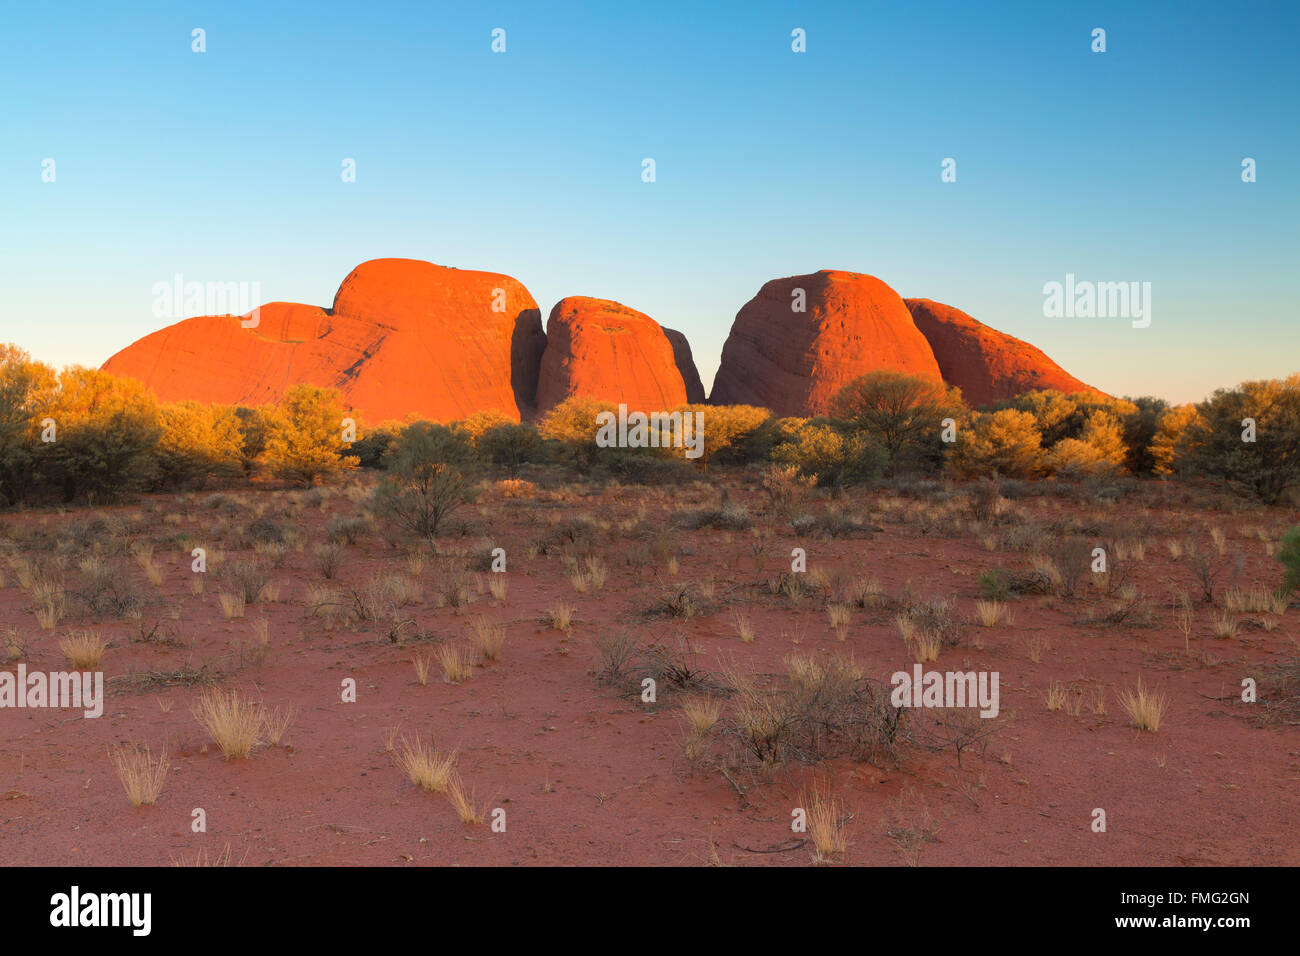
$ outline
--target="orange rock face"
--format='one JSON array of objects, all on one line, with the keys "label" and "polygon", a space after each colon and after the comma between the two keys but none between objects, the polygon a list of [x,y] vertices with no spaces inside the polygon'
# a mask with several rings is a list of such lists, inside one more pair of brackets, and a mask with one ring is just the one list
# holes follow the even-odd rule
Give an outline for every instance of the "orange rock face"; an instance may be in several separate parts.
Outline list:
[{"label": "orange rock face", "polygon": [[688,341],[682,332],[664,327],[663,331],[672,346],[676,366],[683,379],[688,403],[699,404],[706,402],[706,394],[693,358],[692,352]]},{"label": "orange rock face", "polygon": [[[442,267],[416,259],[378,259],[361,264],[342,282],[330,309],[278,301],[260,307],[256,327],[243,327],[237,315],[189,318],[142,338],[107,360],[105,371],[140,379],[164,401],[192,400],[254,406],[274,401],[297,382],[339,389],[354,412],[367,422],[414,417],[450,422],[483,410],[498,410],[517,420],[531,418],[575,394],[626,403],[634,410],[654,411],[706,400],[686,336],[616,302],[583,297],[568,297],[555,305],[544,333],[537,304],[524,286],[506,275]],[[722,354],[710,402],[765,406],[781,416],[825,414],[836,391],[857,376],[884,368],[941,380],[960,387],[968,403],[982,406],[1033,389],[1098,392],[1061,369],[1037,348],[985,326],[959,310],[925,299],[904,300],[881,280],[859,273],[825,271],[770,281],[738,312]]]},{"label": "orange rock face", "polygon": [[541,361],[536,403],[539,415],[573,395],[627,403],[629,410],[650,412],[668,409],[687,402],[687,389],[675,355],[674,347],[664,329],[648,316],[613,301],[583,297],[567,297],[556,304],[548,317],[546,348]]},{"label": "orange rock face", "polygon": [[109,359],[102,368],[114,374],[137,378],[151,386],[163,401],[187,399],[253,406],[274,401],[289,387],[302,382],[339,389],[354,411],[367,420],[401,419],[409,415],[441,421],[462,419],[476,411],[494,409],[517,419],[530,416],[537,386],[537,370],[546,341],[537,304],[522,284],[505,275],[441,267],[418,259],[378,259],[361,264],[342,282],[331,310],[289,303],[271,303],[261,307],[256,328],[244,328],[236,316],[206,316],[187,319],[142,338]]},{"label": "orange rock face", "polygon": [[926,299],[906,299],[906,303],[917,327],[929,342],[945,381],[960,388],[967,403],[973,406],[987,405],[1032,390],[1053,389],[1068,393],[1081,392],[1102,393],[1070,375],[1034,346],[986,326],[960,310]]},{"label": "orange rock face", "polygon": [[739,311],[724,346],[710,401],[715,404],[747,404],[767,407],[780,416],[806,416],[827,413],[835,393],[852,379],[875,370],[893,370],[940,380],[940,369],[927,340],[917,328],[903,299],[883,281],[869,275],[838,271],[822,271],[814,274],[771,280]]}]

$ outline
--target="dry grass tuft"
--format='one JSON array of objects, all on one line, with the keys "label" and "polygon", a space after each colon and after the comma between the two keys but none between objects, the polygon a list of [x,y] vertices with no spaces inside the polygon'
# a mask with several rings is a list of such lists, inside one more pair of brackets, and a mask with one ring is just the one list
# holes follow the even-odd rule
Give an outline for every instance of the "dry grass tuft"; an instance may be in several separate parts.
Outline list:
[{"label": "dry grass tuft", "polygon": [[1264,613],[1270,611],[1274,604],[1274,593],[1267,588],[1254,586],[1247,590],[1236,587],[1230,587],[1223,595],[1224,606],[1229,611],[1240,613]]},{"label": "dry grass tuft", "polygon": [[838,798],[826,792],[821,785],[814,783],[812,791],[800,800],[806,814],[807,832],[817,851],[813,861],[819,864],[831,862],[837,857],[843,857],[847,849],[847,837],[843,830],[844,806]]},{"label": "dry grass tuft", "polygon": [[234,863],[230,845],[227,843],[222,851],[213,857],[209,857],[205,848],[198,848],[192,860],[188,858],[183,854],[179,857],[173,857],[171,862],[174,867],[226,867],[242,865],[242,860],[238,863]]},{"label": "dry grass tuft", "polygon": [[506,628],[504,624],[488,622],[485,618],[478,616],[472,622],[472,633],[470,639],[470,643],[486,661],[498,661],[506,634]]},{"label": "dry grass tuft", "polygon": [[401,726],[399,721],[398,724],[386,729],[385,734],[385,752],[390,753],[394,751],[395,746]]},{"label": "dry grass tuft", "polygon": [[993,600],[978,600],[976,604],[977,616],[982,626],[989,629],[999,623],[1006,611],[1006,605],[999,601]]},{"label": "dry grass tuft", "polygon": [[291,703],[282,708],[263,708],[263,734],[267,742],[272,746],[280,746],[295,715],[295,709]]},{"label": "dry grass tuft", "polygon": [[472,666],[462,653],[461,649],[448,643],[437,648],[436,655],[444,674],[444,680],[449,683],[458,684],[470,678],[474,672]]},{"label": "dry grass tuft", "polygon": [[137,559],[148,580],[153,586],[158,587],[162,586],[163,578],[161,570],[153,560],[152,557],[145,557],[137,554]]},{"label": "dry grass tuft", "polygon": [[887,604],[888,600],[879,581],[874,576],[866,579],[859,579],[853,583],[852,592],[853,602],[860,607],[868,609],[878,609]]},{"label": "dry grass tuft", "polygon": [[928,663],[937,661],[942,648],[941,637],[927,630],[917,634],[914,630],[910,640],[905,640],[915,659],[919,663]]},{"label": "dry grass tuft", "polygon": [[427,685],[427,681],[433,659],[433,653],[426,651],[420,651],[413,655],[412,662],[415,672],[417,682],[422,686]]},{"label": "dry grass tuft", "polygon": [[544,613],[544,620],[553,630],[568,631],[571,625],[574,612],[574,608],[562,601],[558,601]]},{"label": "dry grass tuft", "polygon": [[151,805],[155,804],[164,787],[169,766],[165,750],[157,758],[153,757],[148,747],[135,745],[110,748],[110,756],[116,773],[130,801],[132,806]]},{"label": "dry grass tuft", "polygon": [[1125,691],[1120,696],[1120,704],[1122,709],[1136,727],[1153,733],[1157,732],[1169,706],[1167,697],[1163,694],[1144,688],[1139,677],[1136,691]]},{"label": "dry grass tuft", "polygon": [[471,791],[467,792],[463,783],[458,773],[453,772],[448,780],[445,793],[449,801],[464,824],[481,824],[486,816],[487,809],[486,805],[480,806],[476,799],[476,795]]},{"label": "dry grass tuft", "polygon": [[245,611],[245,598],[240,594],[224,591],[219,593],[218,598],[223,615],[226,619],[243,618]]},{"label": "dry grass tuft", "polygon": [[35,614],[38,624],[43,630],[52,631],[63,618],[67,610],[66,597],[61,589],[40,587],[39,582],[32,592],[35,605]]},{"label": "dry grass tuft", "polygon": [[394,760],[411,781],[425,790],[436,793],[446,793],[459,751],[441,752],[436,750],[432,744],[417,740],[413,742],[403,736]]},{"label": "dry grass tuft", "polygon": [[92,631],[77,631],[69,634],[59,642],[59,649],[75,670],[94,670],[98,667],[107,644],[99,635]]},{"label": "dry grass tuft", "polygon": [[1213,622],[1213,632],[1216,638],[1223,639],[1231,639],[1236,637],[1238,632],[1238,624],[1236,618],[1229,612],[1224,612],[1220,617]]},{"label": "dry grass tuft", "polygon": [[245,759],[254,747],[263,742],[266,726],[264,708],[260,702],[248,699],[238,691],[207,690],[203,693],[193,712],[199,723],[217,744],[226,759]]},{"label": "dry grass tuft", "polygon": [[851,617],[851,612],[848,606],[840,604],[829,604],[827,608],[828,617],[832,628],[836,633],[838,640],[842,642],[846,640]]},{"label": "dry grass tuft", "polygon": [[575,590],[579,593],[595,592],[601,590],[608,579],[608,569],[600,559],[593,555],[585,559],[583,568],[577,569],[570,576],[570,580]]},{"label": "dry grass tuft", "polygon": [[1049,688],[1045,698],[1046,705],[1048,710],[1054,712],[1063,709],[1066,703],[1068,695],[1066,687],[1059,682],[1054,682]]},{"label": "dry grass tuft", "polygon": [[699,738],[708,734],[717,722],[721,715],[723,707],[722,701],[716,698],[708,696],[693,696],[683,701],[681,709],[692,734]]}]

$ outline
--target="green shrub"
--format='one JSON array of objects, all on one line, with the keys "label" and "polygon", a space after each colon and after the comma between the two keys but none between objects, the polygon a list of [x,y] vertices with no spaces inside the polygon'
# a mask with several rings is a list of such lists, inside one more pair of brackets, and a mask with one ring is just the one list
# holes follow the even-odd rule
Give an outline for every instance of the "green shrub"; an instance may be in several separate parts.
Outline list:
[{"label": "green shrub", "polygon": [[56,440],[43,446],[43,472],[62,492],[65,500],[83,499],[93,501],[115,500],[142,490],[158,475],[156,450],[162,431],[159,408],[153,393],[135,379],[117,378],[103,371],[72,366],[58,376],[58,398],[49,416],[54,422]]},{"label": "green shrub", "polygon": [[602,449],[596,443],[596,434],[598,429],[597,416],[603,411],[617,411],[617,406],[609,402],[578,396],[574,396],[555,406],[539,421],[538,428],[539,435],[548,442],[556,458],[571,465],[584,474],[589,473]]},{"label": "green shrub", "polygon": [[351,445],[350,452],[358,458],[359,468],[379,469],[384,467],[384,457],[395,442],[401,430],[401,425],[393,423],[385,423],[373,428],[367,428],[361,436]]},{"label": "green shrub", "polygon": [[684,522],[687,527],[693,530],[708,528],[723,530],[741,531],[749,529],[752,523],[748,509],[742,504],[723,504],[717,507],[699,510],[687,515]]},{"label": "green shrub", "polygon": [[356,515],[335,515],[328,523],[326,529],[326,537],[329,543],[340,545],[354,545],[359,537],[366,530],[366,520]]},{"label": "green shrub", "polygon": [[1300,591],[1300,525],[1291,528],[1284,534],[1278,552],[1278,559],[1283,564],[1285,571],[1283,586],[1288,592]]},{"label": "green shrub", "polygon": [[1136,411],[1123,421],[1123,442],[1127,450],[1126,467],[1135,475],[1150,475],[1155,473],[1156,463],[1152,448],[1157,434],[1160,422],[1169,410],[1167,402],[1159,398],[1147,396],[1131,399]]},{"label": "green shrub", "polygon": [[511,477],[516,476],[523,465],[537,459],[540,453],[541,443],[536,429],[529,424],[506,421],[488,426],[475,438],[475,445],[479,452],[489,460],[493,466]]},{"label": "green shrub", "polygon": [[425,538],[431,544],[448,517],[474,498],[473,451],[464,432],[438,424],[419,422],[405,427],[387,459],[387,469],[374,494],[372,504],[377,513],[406,530]]},{"label": "green shrub", "polygon": [[844,434],[830,425],[810,422],[797,431],[792,440],[775,447],[771,455],[775,462],[797,468],[800,473],[816,480],[817,484],[838,486],[869,481],[880,477],[887,464],[887,454],[861,433]]},{"label": "green shrub", "polygon": [[772,443],[770,426],[773,421],[771,412],[764,408],[742,405],[714,405],[695,404],[680,406],[671,410],[684,414],[699,412],[703,414],[703,455],[697,460],[706,471],[711,464],[739,464],[767,460]]},{"label": "green shrub", "polygon": [[11,345],[0,345],[0,505],[11,505],[23,500],[36,488],[40,480],[40,423],[52,411],[56,378],[54,372],[45,365],[32,361],[27,353]]},{"label": "green shrub", "polygon": [[266,415],[259,409],[238,406],[234,410],[240,426],[242,440],[239,458],[245,477],[251,477],[266,448],[268,423]]},{"label": "green shrub", "polygon": [[980,593],[983,598],[994,600],[1006,600],[1012,593],[1010,578],[1002,569],[991,569],[983,572],[979,575],[977,580]]},{"label": "green shrub", "polygon": [[943,456],[942,423],[945,418],[960,419],[967,412],[958,390],[935,380],[893,371],[876,371],[856,378],[841,388],[832,400],[832,415],[847,422],[885,452],[889,475],[904,467],[938,468]]},{"label": "green shrub", "polygon": [[[1221,480],[1252,493],[1267,503],[1275,503],[1293,486],[1300,485],[1300,372],[1282,380],[1249,381],[1230,389],[1220,389],[1198,407],[1199,415],[1188,427],[1184,440],[1188,449],[1183,459],[1192,473]],[[1254,422],[1254,441],[1248,440],[1246,419]]]}]

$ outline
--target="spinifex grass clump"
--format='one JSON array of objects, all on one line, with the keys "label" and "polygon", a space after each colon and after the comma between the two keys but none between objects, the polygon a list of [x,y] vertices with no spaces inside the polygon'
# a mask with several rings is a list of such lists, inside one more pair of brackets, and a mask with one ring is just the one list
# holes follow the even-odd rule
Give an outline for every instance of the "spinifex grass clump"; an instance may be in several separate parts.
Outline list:
[{"label": "spinifex grass clump", "polygon": [[110,749],[110,756],[116,773],[130,801],[132,806],[153,805],[163,789],[169,767],[165,750],[155,759],[147,746],[121,746]]},{"label": "spinifex grass clump", "polygon": [[556,630],[566,631],[570,628],[574,612],[574,608],[562,601],[558,601],[550,608],[544,612],[543,619],[550,627]]},{"label": "spinifex grass clump", "polygon": [[435,749],[433,745],[419,740],[411,741],[402,737],[394,758],[397,764],[413,783],[430,792],[445,793],[458,756],[458,751],[442,752]]},{"label": "spinifex grass clump", "polygon": [[842,802],[820,783],[814,783],[810,793],[802,797],[801,804],[805,808],[807,832],[815,847],[814,863],[821,864],[832,862],[837,858],[842,858],[847,850],[847,837],[843,830],[845,814]]},{"label": "spinifex grass clump", "polygon": [[1120,704],[1133,725],[1142,730],[1156,733],[1169,707],[1168,699],[1165,695],[1145,687],[1139,678],[1136,691],[1123,691],[1120,696]]},{"label": "spinifex grass clump", "polygon": [[424,652],[419,652],[414,655],[412,660],[417,682],[422,686],[426,686],[433,657],[432,653]]},{"label": "spinifex grass clump", "polygon": [[292,703],[283,708],[263,707],[263,732],[266,742],[273,746],[280,746],[296,713]]},{"label": "spinifex grass clump", "polygon": [[472,631],[470,642],[486,661],[495,661],[499,659],[505,638],[505,624],[492,623],[481,617],[476,617],[472,623]]},{"label": "spinifex grass clump", "polygon": [[473,668],[467,657],[458,646],[444,644],[436,649],[436,656],[443,670],[446,683],[459,684],[469,679],[473,674]]},{"label": "spinifex grass clump", "polygon": [[265,714],[261,702],[247,699],[238,691],[208,690],[202,695],[193,712],[197,720],[218,745],[226,759],[246,758],[254,747],[263,742],[265,733]]},{"label": "spinifex grass clump", "polygon": [[80,631],[71,633],[59,642],[59,648],[73,668],[79,670],[92,670],[98,667],[107,643],[99,635],[92,631]]},{"label": "spinifex grass clump", "polygon": [[722,701],[716,698],[708,696],[692,696],[683,701],[681,707],[682,713],[692,733],[701,736],[708,734],[717,722],[721,715],[723,707]]},{"label": "spinifex grass clump", "polygon": [[487,813],[486,805],[479,803],[476,795],[473,791],[466,788],[458,773],[453,771],[448,778],[445,794],[463,824],[476,825],[482,823]]},{"label": "spinifex grass clump", "polygon": [[977,616],[982,626],[986,628],[995,626],[1002,618],[1006,611],[1006,605],[999,601],[993,600],[977,600],[976,605]]}]

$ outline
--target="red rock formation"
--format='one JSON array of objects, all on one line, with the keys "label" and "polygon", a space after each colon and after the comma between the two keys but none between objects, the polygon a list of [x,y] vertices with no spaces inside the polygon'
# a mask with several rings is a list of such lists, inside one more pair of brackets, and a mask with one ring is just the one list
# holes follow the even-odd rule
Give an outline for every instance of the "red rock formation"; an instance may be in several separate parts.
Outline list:
[{"label": "red rock formation", "polygon": [[[875,370],[893,370],[938,379],[942,376],[929,344],[917,328],[903,300],[892,288],[873,276],[839,271],[822,271],[814,274],[771,280],[738,313],[726,342],[710,399],[713,404],[749,404],[767,407],[780,416],[805,416],[828,413],[832,397],[846,382]],[[798,311],[797,290],[802,290],[804,311]]]},{"label": "red rock formation", "polygon": [[548,317],[546,348],[541,361],[536,402],[539,415],[572,396],[584,396],[626,403],[630,410],[653,411],[665,410],[687,402],[687,392],[669,336],[652,318],[616,302],[584,297],[567,297],[556,304]]},{"label": "red rock formation", "polygon": [[495,409],[517,419],[531,414],[541,353],[546,344],[537,305],[522,283],[503,275],[443,267],[415,259],[379,259],[360,264],[341,284],[331,310],[282,302],[261,306],[257,327],[244,329],[236,316],[203,316],[184,320],[141,339],[107,360],[104,370],[144,381],[165,401],[187,399],[254,406],[275,400],[291,385],[304,382],[339,389],[353,409],[366,420],[400,419],[410,415],[444,421],[464,418],[478,410]]},{"label": "red rock formation", "polygon": [[926,299],[906,299],[906,303],[917,327],[929,342],[945,381],[960,388],[966,402],[973,406],[987,405],[1032,390],[1053,389],[1068,393],[1080,392],[1103,393],[1068,374],[1036,347],[986,326],[960,310]]},{"label": "red rock formation", "polygon": [[684,334],[676,330],[664,327],[663,331],[672,346],[675,363],[682,377],[686,389],[687,401],[692,404],[700,404],[706,402],[706,394],[696,366],[694,362],[690,345]]},{"label": "red rock formation", "polygon": [[[380,259],[361,264],[342,282],[331,309],[276,301],[261,307],[257,326],[245,329],[236,315],[189,318],[142,338],[107,360],[104,370],[144,381],[163,399],[257,405],[273,401],[300,381],[339,389],[357,415],[371,422],[412,416],[447,421],[488,409],[527,419],[574,394],[606,399],[653,412],[705,397],[686,337],[619,303],[576,296],[560,301],[549,316],[549,342],[536,303],[523,285],[504,275],[447,268],[416,260]],[[1031,345],[985,326],[959,310],[924,299],[902,300],[888,285],[866,274],[826,271],[770,281],[739,311],[723,350],[710,401],[766,406],[780,415],[811,415],[829,412],[831,398],[845,383],[866,372],[888,368],[946,381],[961,388],[968,403],[981,406],[1034,388],[1098,392],[1071,376]]]}]

